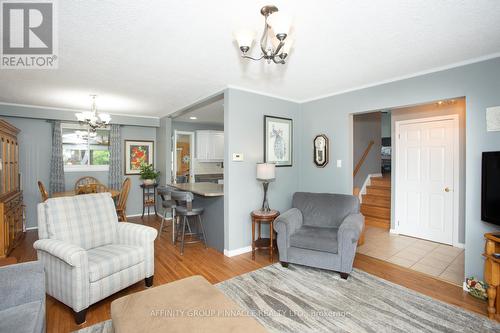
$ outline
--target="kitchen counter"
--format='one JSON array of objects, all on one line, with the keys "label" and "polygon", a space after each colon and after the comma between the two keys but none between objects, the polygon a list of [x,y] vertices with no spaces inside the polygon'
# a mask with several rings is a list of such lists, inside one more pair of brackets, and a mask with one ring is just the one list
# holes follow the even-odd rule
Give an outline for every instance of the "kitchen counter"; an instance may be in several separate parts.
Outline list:
[{"label": "kitchen counter", "polygon": [[[187,191],[194,194],[193,207],[200,207],[205,209],[201,217],[203,222],[206,238],[207,247],[211,247],[223,253],[224,247],[224,208],[223,185],[207,182],[201,182],[199,183],[191,183],[169,184],[168,186],[175,188],[182,191]],[[197,223],[191,223],[191,228],[197,230]],[[190,251],[188,247],[185,251]]]},{"label": "kitchen counter", "polygon": [[223,184],[218,184],[207,182],[202,182],[198,183],[190,183],[170,184],[170,186],[183,191],[187,191],[200,196],[209,197],[218,197],[224,195],[223,188]]}]

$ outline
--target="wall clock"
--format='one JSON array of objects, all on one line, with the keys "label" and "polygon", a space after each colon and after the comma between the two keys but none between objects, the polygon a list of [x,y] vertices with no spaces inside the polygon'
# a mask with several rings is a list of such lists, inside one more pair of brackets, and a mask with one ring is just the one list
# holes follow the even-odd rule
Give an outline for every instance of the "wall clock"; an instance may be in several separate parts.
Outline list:
[{"label": "wall clock", "polygon": [[328,157],[329,159],[328,152],[329,149],[328,144],[329,146],[328,138],[323,134],[316,136],[313,141],[314,151],[314,159],[313,157],[314,162],[317,167],[325,167],[328,163]]}]

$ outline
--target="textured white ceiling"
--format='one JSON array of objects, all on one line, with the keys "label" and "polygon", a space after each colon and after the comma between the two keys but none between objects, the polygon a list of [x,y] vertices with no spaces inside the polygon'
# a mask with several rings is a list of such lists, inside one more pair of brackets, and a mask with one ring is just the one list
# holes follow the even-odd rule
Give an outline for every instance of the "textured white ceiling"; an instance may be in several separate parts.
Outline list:
[{"label": "textured white ceiling", "polygon": [[168,114],[231,85],[300,101],[493,54],[500,52],[500,0],[379,0],[271,1],[280,8],[294,15],[295,43],[287,66],[243,61],[232,38],[232,30],[243,26],[255,28],[260,34],[263,23],[259,9],[270,1],[202,1],[173,1],[87,0],[83,1],[59,1],[59,69],[50,71],[34,70],[0,70],[0,102],[67,108],[89,108],[89,93],[99,93],[98,108],[112,113],[159,116]]}]

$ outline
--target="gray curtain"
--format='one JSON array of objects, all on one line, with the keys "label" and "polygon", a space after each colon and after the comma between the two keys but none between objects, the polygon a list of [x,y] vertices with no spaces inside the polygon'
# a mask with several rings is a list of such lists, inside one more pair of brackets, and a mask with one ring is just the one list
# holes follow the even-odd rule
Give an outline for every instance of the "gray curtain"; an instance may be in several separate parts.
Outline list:
[{"label": "gray curtain", "polygon": [[61,121],[53,121],[52,144],[51,164],[50,169],[50,183],[49,190],[51,195],[56,192],[60,192],[65,191],[64,168],[63,156],[62,135]]},{"label": "gray curtain", "polygon": [[121,134],[120,125],[114,124],[110,126],[110,144],[109,149],[110,155],[109,162],[108,187],[114,189],[118,190],[121,188],[122,178],[122,163],[121,156],[122,158],[121,145]]}]

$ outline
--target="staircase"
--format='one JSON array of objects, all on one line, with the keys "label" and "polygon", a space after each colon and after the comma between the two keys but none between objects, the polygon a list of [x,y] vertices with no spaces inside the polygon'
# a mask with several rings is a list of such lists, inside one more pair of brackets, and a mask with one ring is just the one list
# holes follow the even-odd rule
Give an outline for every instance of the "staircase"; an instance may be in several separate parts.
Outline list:
[{"label": "staircase", "polygon": [[365,224],[371,226],[382,228],[388,230],[390,229],[391,207],[391,180],[390,175],[380,177],[372,177],[370,180],[370,185],[366,187],[366,194],[362,195],[361,213],[365,216]]}]

